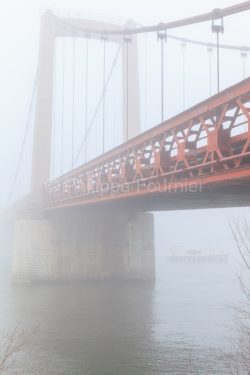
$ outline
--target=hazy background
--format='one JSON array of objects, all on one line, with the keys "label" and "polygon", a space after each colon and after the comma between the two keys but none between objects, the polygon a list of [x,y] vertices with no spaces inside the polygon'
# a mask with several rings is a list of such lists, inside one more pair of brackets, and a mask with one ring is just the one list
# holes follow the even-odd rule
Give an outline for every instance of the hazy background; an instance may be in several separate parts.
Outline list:
[{"label": "hazy background", "polygon": [[[229,209],[163,212],[155,214],[155,232],[157,275],[156,284],[152,288],[142,285],[60,285],[24,286],[13,287],[10,283],[11,252],[0,236],[0,330],[11,329],[19,320],[30,328],[39,327],[39,334],[34,336],[25,361],[31,368],[29,373],[58,375],[79,374],[127,375],[150,374],[187,374],[186,367],[190,352],[195,354],[197,372],[201,375],[213,374],[228,375],[221,368],[221,359],[216,357],[216,347],[228,348],[227,336],[231,334],[235,315],[228,305],[238,302],[241,295],[238,280],[240,261],[229,227],[229,220],[235,217],[249,216],[248,208],[231,208]],[[3,0],[0,4],[0,180],[1,185],[0,208],[5,205],[17,163],[37,65],[40,17],[43,11],[48,8],[64,9],[64,14],[69,16],[75,11],[81,11],[87,16],[108,19],[121,23],[131,19],[145,25],[171,21],[235,4],[237,0],[188,1],[144,0],[88,0],[35,1]],[[155,35],[150,35],[147,54],[148,67],[148,97],[145,101],[145,65],[143,61],[145,50],[140,50],[140,73],[142,97],[141,115],[143,131],[160,122],[160,83],[159,44]],[[206,98],[209,94],[209,60],[206,48],[186,45],[186,108]],[[180,43],[169,40],[166,47],[166,118],[183,110],[182,97],[182,57]],[[194,249],[221,251],[230,254],[228,263],[176,264],[166,262],[166,252],[177,244],[184,250]],[[249,38],[250,33],[249,12],[225,19],[225,32],[221,39],[224,44],[250,45]],[[243,79],[242,60],[239,51],[221,51],[221,87],[224,88]],[[215,41],[210,22],[204,24],[171,31],[172,34],[209,42]],[[212,92],[216,92],[215,50],[212,59]],[[116,129],[115,144],[120,142],[121,129]],[[246,61],[246,73],[250,74],[250,60],[249,56]],[[17,186],[20,194],[23,181],[19,177]],[[110,140],[115,131],[110,124],[109,131]]]},{"label": "hazy background", "polygon": [[[166,1],[156,0],[152,1],[126,0],[90,0],[83,1],[65,0],[48,2],[44,1],[23,1],[1,1],[0,10],[0,122],[1,129],[0,148],[0,177],[1,185],[0,206],[4,205],[13,177],[18,157],[34,80],[37,63],[40,17],[43,11],[48,8],[64,9],[66,14],[70,15],[73,11],[81,11],[94,17],[96,13],[99,18],[111,19],[121,22],[132,19],[143,25],[155,24],[174,20],[232,5],[238,2],[228,0],[206,1],[195,0],[185,1]],[[233,216],[248,214],[247,209],[227,209],[223,210],[208,210],[162,213],[156,215],[156,241],[160,246],[163,257],[167,246],[171,247],[177,239],[184,243],[184,247],[202,247],[221,250],[233,249],[233,245],[228,227],[228,219]],[[188,46],[186,54],[186,102],[187,107],[207,97],[209,93],[208,55],[205,48]],[[166,118],[182,110],[181,93],[181,50],[180,43],[169,41],[169,51],[168,69],[166,75]],[[159,123],[160,117],[159,82],[160,70],[158,63],[159,45],[155,40],[155,45],[148,53],[150,63],[149,80],[158,82],[154,87],[148,89],[149,93],[154,93],[149,105],[147,120],[142,104],[142,130]],[[242,45],[248,45],[250,32],[249,11],[225,19],[225,32],[221,39],[223,43]],[[224,51],[221,55],[221,87],[225,87],[242,79],[242,60],[239,52],[232,52]],[[210,42],[215,40],[215,36],[211,34],[210,22],[204,24],[171,31],[171,34]],[[215,70],[215,50],[213,56],[213,93],[216,89]],[[247,75],[250,67],[249,57],[247,63]]]}]

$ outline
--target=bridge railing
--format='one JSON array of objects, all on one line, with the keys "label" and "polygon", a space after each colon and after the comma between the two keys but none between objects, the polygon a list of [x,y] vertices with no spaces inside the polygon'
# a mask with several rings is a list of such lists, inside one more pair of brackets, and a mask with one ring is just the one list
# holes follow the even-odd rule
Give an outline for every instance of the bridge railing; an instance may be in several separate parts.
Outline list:
[{"label": "bridge railing", "polygon": [[237,181],[250,177],[250,79],[246,79],[238,84],[176,116],[95,159],[48,183],[44,187],[44,193],[45,205],[49,208],[82,204],[87,204],[110,200],[121,199],[139,195],[180,190],[185,186],[194,184],[207,185]]}]

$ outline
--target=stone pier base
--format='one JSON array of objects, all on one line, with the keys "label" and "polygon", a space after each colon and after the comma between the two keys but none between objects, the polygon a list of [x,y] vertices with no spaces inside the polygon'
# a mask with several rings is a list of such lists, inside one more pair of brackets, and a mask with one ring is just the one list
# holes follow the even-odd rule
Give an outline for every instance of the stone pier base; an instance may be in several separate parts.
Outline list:
[{"label": "stone pier base", "polygon": [[48,216],[40,211],[32,211],[19,214],[15,221],[13,264],[13,282],[44,282],[122,280],[130,280],[153,281],[155,276],[154,249],[154,228],[153,215],[146,213],[130,214],[122,214],[112,213],[108,214],[98,213],[91,214],[67,213],[59,213]]}]

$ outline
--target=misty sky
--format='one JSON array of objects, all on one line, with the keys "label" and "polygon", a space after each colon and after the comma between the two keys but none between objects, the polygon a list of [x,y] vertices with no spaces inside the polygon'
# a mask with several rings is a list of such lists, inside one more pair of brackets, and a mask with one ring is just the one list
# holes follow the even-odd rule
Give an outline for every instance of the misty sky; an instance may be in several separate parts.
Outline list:
[{"label": "misty sky", "polygon": [[[49,8],[56,8],[68,10],[69,14],[73,10],[80,10],[87,13],[102,15],[120,20],[132,19],[145,25],[169,21],[209,11],[215,8],[221,8],[235,4],[237,0],[212,0],[208,1],[192,0],[186,1],[146,0],[87,0],[83,1],[75,0],[41,1],[31,0],[27,1],[9,0],[1,2],[0,9],[0,98],[1,102],[0,111],[1,136],[0,141],[0,171],[1,187],[0,206],[4,205],[13,176],[19,152],[34,79],[37,61],[40,16],[43,10]],[[190,212],[182,213],[160,213],[159,226],[175,228],[183,217],[183,231],[186,232],[185,238],[190,242],[190,218],[192,217],[196,226],[200,226],[202,222],[206,222],[209,229],[207,234],[213,243],[213,248],[223,235],[229,239],[228,228],[224,229],[227,225],[228,217],[234,214],[241,214],[247,210],[232,210],[208,211],[201,211],[195,214]],[[201,53],[197,50],[195,55],[190,53],[189,63],[187,69],[188,76],[187,103],[192,104],[206,97],[207,77],[203,80],[204,70],[198,71],[199,77],[195,75],[201,62]],[[225,33],[222,38],[223,43],[242,45],[248,45],[250,32],[249,12],[225,20]],[[242,79],[242,68],[240,55],[236,53],[232,54],[228,53],[222,56],[224,74],[221,85],[225,87]],[[171,34],[207,41],[214,41],[214,37],[210,31],[210,23],[180,30],[173,30]],[[169,94],[169,115],[173,114],[170,109],[175,107],[179,97]],[[205,232],[201,232],[201,238],[197,238],[195,246],[202,240]],[[158,119],[152,115],[152,126],[156,124]],[[247,71],[249,75],[250,61],[247,61]],[[186,229],[185,222],[189,222],[189,229]],[[228,239],[222,247],[228,247]],[[216,234],[211,239],[211,233]]]}]

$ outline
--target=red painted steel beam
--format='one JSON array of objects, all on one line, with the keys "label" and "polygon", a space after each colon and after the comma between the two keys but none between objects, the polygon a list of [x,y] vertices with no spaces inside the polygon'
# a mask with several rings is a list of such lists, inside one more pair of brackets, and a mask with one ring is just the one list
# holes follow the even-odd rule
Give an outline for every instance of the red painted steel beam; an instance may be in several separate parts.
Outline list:
[{"label": "red painted steel beam", "polygon": [[69,200],[58,204],[46,207],[47,209],[60,208],[72,208],[78,206],[89,206],[94,205],[97,203],[112,202],[124,200],[124,201],[133,198],[145,196],[149,197],[158,196],[160,192],[163,194],[188,191],[197,187],[198,189],[194,192],[197,193],[202,192],[203,186],[210,187],[208,186],[214,187],[216,184],[221,186],[225,185],[229,182],[232,183],[236,183],[240,181],[246,181],[250,183],[250,167],[235,171],[231,171],[214,176],[210,176],[205,178],[191,179],[183,184],[183,182],[179,183],[172,183],[167,187],[163,184],[159,184],[159,188],[155,191],[150,191],[146,188],[144,188],[139,191],[131,191],[125,194],[121,197],[115,195],[107,197],[100,197],[97,199],[94,197],[90,197],[87,202],[83,201],[81,198],[77,198],[75,201]]},{"label": "red painted steel beam", "polygon": [[[97,164],[102,163],[106,160],[113,157],[119,153],[125,152],[128,149],[146,141],[150,138],[156,137],[166,131],[176,127],[180,124],[187,122],[198,116],[213,110],[217,108],[217,107],[226,103],[231,99],[235,98],[244,94],[250,91],[250,78],[248,78],[235,85],[228,88],[198,104],[184,111],[170,119],[163,122],[145,132],[103,154],[92,160],[84,164],[87,168],[92,168]],[[75,174],[76,171],[80,171],[82,168],[82,166],[66,174],[68,176]],[[58,180],[62,177],[60,177],[56,180]]]},{"label": "red painted steel beam", "polygon": [[[189,187],[194,185],[205,186],[222,185],[226,183],[239,183],[243,181],[250,181],[250,79],[246,79],[209,99],[170,119],[112,150],[59,178],[46,184],[44,189],[45,207],[50,208],[67,207],[128,199],[128,198],[163,193],[181,190],[183,186]],[[151,185],[157,185],[157,190],[152,192]]]}]

